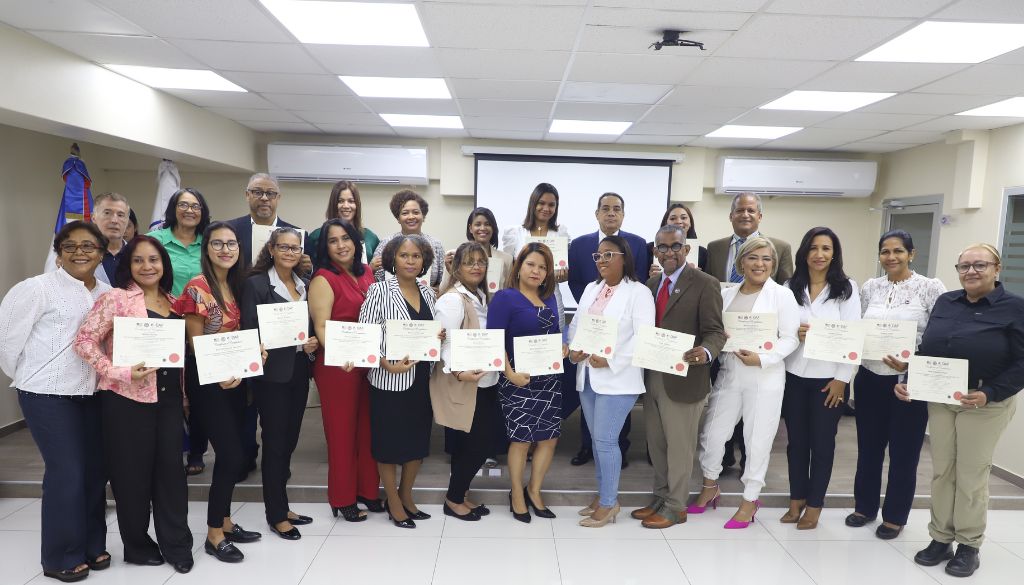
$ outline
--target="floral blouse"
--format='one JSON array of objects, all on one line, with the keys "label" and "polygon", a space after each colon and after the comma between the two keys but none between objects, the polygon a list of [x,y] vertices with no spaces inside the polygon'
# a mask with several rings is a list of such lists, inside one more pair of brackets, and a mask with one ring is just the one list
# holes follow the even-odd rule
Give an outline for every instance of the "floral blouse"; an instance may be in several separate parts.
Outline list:
[{"label": "floral blouse", "polygon": [[240,309],[237,302],[226,303],[222,308],[214,296],[205,275],[198,275],[191,279],[185,286],[181,295],[174,304],[174,311],[182,316],[189,315],[197,315],[203,317],[205,321],[203,335],[237,331],[240,325]]}]

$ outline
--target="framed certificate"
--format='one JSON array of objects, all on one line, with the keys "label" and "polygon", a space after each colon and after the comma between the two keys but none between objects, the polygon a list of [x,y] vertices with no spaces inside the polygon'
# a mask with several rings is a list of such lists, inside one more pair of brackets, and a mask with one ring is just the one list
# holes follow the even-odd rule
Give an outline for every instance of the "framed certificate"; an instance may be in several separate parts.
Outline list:
[{"label": "framed certificate", "polygon": [[383,330],[379,324],[369,324],[354,322],[333,321],[329,320],[325,322],[324,363],[329,366],[343,366],[348,363],[352,363],[355,367],[368,368],[377,368],[380,364],[380,344]]},{"label": "framed certificate", "polygon": [[469,371],[473,370],[492,371],[504,371],[505,340],[503,329],[460,329],[448,332],[448,336],[451,343],[451,363],[447,365],[454,371]]},{"label": "framed certificate", "polygon": [[960,405],[960,399],[969,391],[968,374],[968,361],[963,359],[929,357],[931,356],[910,356],[907,383],[907,389],[912,399],[956,405]]},{"label": "framed certificate", "polygon": [[257,306],[257,315],[261,340],[266,350],[303,345],[307,341],[309,321],[308,305],[306,301],[296,301],[281,303],[270,303]]},{"label": "framed certificate", "polygon": [[778,340],[778,322],[776,313],[723,312],[724,327],[728,337],[722,351],[736,351],[742,349],[759,353],[767,353],[774,348]]},{"label": "framed certificate", "polygon": [[[251,263],[254,264],[258,256],[269,240],[274,231],[284,226],[268,226],[252,223],[251,258]],[[301,229],[296,228],[300,236],[300,244],[305,249],[305,231]],[[326,238],[326,233],[321,236]]]},{"label": "framed certificate", "polygon": [[525,239],[527,244],[533,242],[542,243],[548,246],[551,250],[553,256],[554,266],[555,269],[567,269],[569,265],[568,262],[568,249],[569,241],[567,237],[563,236],[544,237],[534,236],[529,236]]},{"label": "framed certificate", "polygon": [[609,359],[613,357],[617,338],[618,320],[606,317],[577,312],[574,318],[576,325],[575,335],[570,344],[570,349],[575,350]]},{"label": "framed certificate", "polygon": [[695,336],[647,325],[641,328],[635,340],[632,365],[656,371],[686,377],[689,365],[683,358],[684,353],[694,347]]},{"label": "framed certificate", "polygon": [[532,376],[541,375],[557,374],[562,373],[562,338],[560,334],[514,337],[513,342],[515,369],[516,373],[526,373]]},{"label": "framed certificate", "polygon": [[811,319],[805,338],[803,354],[805,358],[838,363],[851,364],[860,364],[863,356],[864,330],[860,321],[852,321],[817,319]]},{"label": "framed certificate", "polygon": [[185,359],[185,319],[161,319],[122,317],[114,317],[112,365],[122,367],[131,367],[143,362],[147,368],[155,367],[166,368],[184,368]]},{"label": "framed certificate", "polygon": [[410,360],[423,361],[440,361],[440,346],[441,342],[438,336],[443,327],[441,322],[436,320],[387,320],[385,324],[385,342],[386,360],[403,360],[407,355]]},{"label": "framed certificate", "polygon": [[262,353],[260,347],[260,338],[257,330],[242,330],[231,332],[193,337],[192,341],[196,356],[199,384],[209,384],[223,382],[233,378],[245,378],[263,375]]},{"label": "framed certificate", "polygon": [[905,361],[909,359],[915,352],[916,344],[917,322],[913,321],[901,320],[885,320],[863,319],[862,322],[865,333],[863,359],[870,360],[881,360],[889,354]]}]

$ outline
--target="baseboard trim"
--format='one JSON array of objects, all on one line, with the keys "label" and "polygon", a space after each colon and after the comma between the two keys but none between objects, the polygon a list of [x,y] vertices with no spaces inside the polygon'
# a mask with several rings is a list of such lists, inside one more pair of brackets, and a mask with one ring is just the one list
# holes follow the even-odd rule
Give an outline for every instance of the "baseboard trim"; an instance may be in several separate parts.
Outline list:
[{"label": "baseboard trim", "polygon": [[0,427],[0,438],[4,437],[13,433],[17,431],[27,427],[27,422],[23,419],[19,420]]}]

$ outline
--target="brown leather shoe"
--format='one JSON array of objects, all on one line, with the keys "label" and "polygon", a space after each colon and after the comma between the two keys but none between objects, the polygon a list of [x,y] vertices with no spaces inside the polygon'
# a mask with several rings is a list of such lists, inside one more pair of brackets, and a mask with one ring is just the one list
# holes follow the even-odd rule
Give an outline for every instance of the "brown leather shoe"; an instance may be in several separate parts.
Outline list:
[{"label": "brown leather shoe", "polygon": [[673,512],[665,509],[662,513],[653,514],[642,521],[642,526],[646,528],[657,529],[665,529],[677,524],[686,523],[687,515],[685,511],[679,512]]},{"label": "brown leather shoe", "polygon": [[634,519],[643,520],[655,514],[656,510],[655,506],[646,506],[635,510],[630,513],[630,516]]}]

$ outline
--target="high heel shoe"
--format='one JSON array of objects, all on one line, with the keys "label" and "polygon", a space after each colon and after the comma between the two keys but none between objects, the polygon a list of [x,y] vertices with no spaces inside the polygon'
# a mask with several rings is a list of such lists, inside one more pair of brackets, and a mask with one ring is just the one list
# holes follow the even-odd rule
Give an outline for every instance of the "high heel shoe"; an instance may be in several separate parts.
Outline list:
[{"label": "high heel shoe", "polygon": [[599,528],[604,526],[610,522],[615,523],[617,515],[620,511],[620,506],[617,502],[605,517],[600,520],[590,517],[584,518],[579,521],[579,525],[584,527]]},{"label": "high heel shoe", "polygon": [[524,498],[528,508],[532,508],[535,515],[542,518],[551,519],[557,518],[556,516],[550,509],[544,508],[539,508],[532,500],[527,490],[524,490]]},{"label": "high heel shoe", "polygon": [[[512,496],[512,492],[510,490],[509,495],[509,508],[515,520],[525,523],[530,523],[532,519],[529,511],[529,507],[527,507],[527,511],[524,513],[519,513],[515,512],[513,504]],[[525,497],[525,490],[524,492],[524,499]]]},{"label": "high heel shoe", "polygon": [[796,526],[797,530],[809,530],[814,529],[817,527],[822,509],[808,506],[804,511]]},{"label": "high heel shoe", "polygon": [[755,509],[751,516],[751,521],[746,521],[736,520],[732,517],[724,526],[725,529],[745,529],[755,521],[756,514],[760,507],[761,503],[759,500],[755,500]]},{"label": "high heel shoe", "polygon": [[793,524],[798,523],[807,505],[803,504],[799,505],[798,509],[794,511],[791,504],[790,508],[780,519],[780,523],[787,524]]},{"label": "high heel shoe", "polygon": [[585,508],[578,510],[578,515],[583,516],[592,516],[596,510],[596,506],[600,504],[595,499],[595,503],[588,504]]},{"label": "high heel shoe", "polygon": [[384,504],[381,499],[378,498],[374,499],[357,496],[357,503],[361,503],[365,505],[368,511],[372,513],[380,513],[385,512]]},{"label": "high heel shoe", "polygon": [[411,518],[415,520],[424,520],[429,519],[433,516],[425,512],[418,510],[414,512],[410,510],[403,504],[403,508],[406,514]]},{"label": "high heel shoe", "polygon": [[720,488],[718,483],[713,486],[701,486],[706,488],[715,487],[715,495],[707,502],[703,505],[698,505],[694,504],[688,505],[686,510],[687,514],[703,514],[709,506],[713,509],[717,510],[717,505],[720,499]]},{"label": "high heel shoe", "polygon": [[385,506],[389,521],[390,519],[396,527],[410,529],[416,529],[416,524],[412,518],[407,518],[403,520],[399,520],[395,519],[391,512],[389,503]]},{"label": "high heel shoe", "polygon": [[336,507],[332,506],[332,512],[334,517],[342,516],[345,521],[350,522],[361,522],[367,520],[368,516],[363,510],[359,509],[355,503],[346,506]]}]

